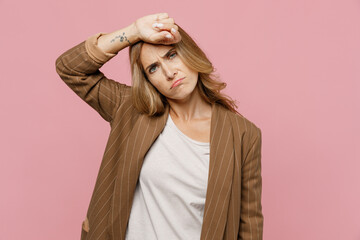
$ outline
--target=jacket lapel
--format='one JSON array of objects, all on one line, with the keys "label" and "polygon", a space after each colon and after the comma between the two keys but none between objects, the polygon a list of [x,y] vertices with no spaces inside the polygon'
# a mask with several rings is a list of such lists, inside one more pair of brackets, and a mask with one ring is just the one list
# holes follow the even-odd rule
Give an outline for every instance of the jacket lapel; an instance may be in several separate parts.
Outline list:
[{"label": "jacket lapel", "polygon": [[114,194],[111,210],[111,232],[114,239],[124,239],[132,205],[132,202],[136,186],[145,155],[153,143],[159,135],[165,126],[169,112],[169,108],[167,105],[164,114],[156,117],[149,117],[142,113],[137,120],[128,138],[126,147],[118,167],[117,177],[115,185]]},{"label": "jacket lapel", "polygon": [[[225,111],[219,104],[212,104],[212,111],[210,137],[210,157],[208,181],[203,222],[201,233],[201,240],[209,239],[209,235],[215,239],[221,239],[223,235],[225,227],[231,187],[233,170],[233,152],[234,148],[230,120]],[[114,239],[125,239],[125,233],[131,210],[133,197],[145,155],[153,143],[162,131],[165,126],[169,113],[169,107],[167,104],[164,114],[157,117],[149,117],[143,114],[138,118],[128,138],[127,146],[119,164],[112,205],[111,219],[112,227],[111,231]]]},{"label": "jacket lapel", "polygon": [[220,104],[213,104],[211,123],[210,138],[210,154],[209,173],[203,221],[200,240],[215,239],[221,239],[223,238],[228,211],[230,196],[230,192],[232,185],[234,162],[234,152],[233,137],[230,119],[225,109]]}]

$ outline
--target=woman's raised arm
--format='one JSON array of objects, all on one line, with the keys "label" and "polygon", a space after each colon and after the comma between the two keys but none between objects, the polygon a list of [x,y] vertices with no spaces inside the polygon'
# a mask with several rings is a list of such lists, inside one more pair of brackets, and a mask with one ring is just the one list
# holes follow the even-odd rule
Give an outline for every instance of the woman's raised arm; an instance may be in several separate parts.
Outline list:
[{"label": "woman's raised arm", "polygon": [[[56,60],[56,71],[62,80],[84,101],[99,113],[104,120],[111,122],[114,118],[117,110],[123,101],[124,97],[130,94],[131,87],[125,84],[109,79],[99,70],[104,64],[115,56],[119,51],[140,40],[155,44],[171,44],[180,41],[181,37],[177,30],[178,28],[174,23],[173,19],[168,17],[167,13],[160,13],[146,16],[138,19],[133,23],[126,27],[111,33],[98,33],[92,36],[61,54]],[[165,37],[170,34],[170,38]]]},{"label": "woman's raised arm", "polygon": [[145,16],[138,19],[133,23],[127,27],[102,36],[99,38],[98,43],[99,48],[106,52],[115,54],[124,48],[135,43],[140,40],[150,43],[155,44],[172,44],[177,42],[181,40],[181,37],[177,30],[178,30],[178,26],[176,26],[173,18],[169,18],[168,13],[159,13]]},{"label": "woman's raised arm", "polygon": [[122,96],[124,96],[126,91],[130,87],[126,85],[107,78],[99,69],[106,62],[113,58],[116,54],[107,53],[101,50],[97,45],[98,38],[105,33],[97,33],[89,38],[66,51],[56,59],[56,71],[60,77],[72,91],[76,93],[79,97],[99,113],[103,119],[109,122],[113,120],[115,112],[121,103]]},{"label": "woman's raised arm", "polygon": [[132,23],[132,24],[122,29],[115,31],[114,32],[102,35],[98,40],[98,47],[104,52],[112,54],[116,54],[121,50],[139,41],[140,39],[135,23]]}]

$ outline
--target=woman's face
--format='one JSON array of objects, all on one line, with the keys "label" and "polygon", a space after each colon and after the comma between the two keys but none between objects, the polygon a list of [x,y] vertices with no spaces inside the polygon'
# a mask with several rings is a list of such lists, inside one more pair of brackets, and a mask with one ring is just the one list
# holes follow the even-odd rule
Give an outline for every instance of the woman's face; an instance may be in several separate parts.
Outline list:
[{"label": "woman's face", "polygon": [[[194,71],[187,67],[180,57],[177,53],[175,47],[172,45],[162,45],[156,44],[156,45],[144,43],[141,50],[140,59],[148,79],[159,92],[167,98],[175,100],[184,100],[188,99],[196,86],[198,78],[198,72]],[[178,84],[174,83],[181,78],[182,79]]]}]

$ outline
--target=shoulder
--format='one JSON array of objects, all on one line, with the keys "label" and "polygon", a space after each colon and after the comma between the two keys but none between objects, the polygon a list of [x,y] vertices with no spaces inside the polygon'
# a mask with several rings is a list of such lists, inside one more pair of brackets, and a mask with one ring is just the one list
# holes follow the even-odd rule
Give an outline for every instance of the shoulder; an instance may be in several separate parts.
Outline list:
[{"label": "shoulder", "polygon": [[239,131],[245,132],[249,132],[250,133],[256,131],[261,131],[258,125],[256,125],[253,121],[248,119],[244,114],[238,112],[236,113],[229,110],[223,107],[221,107],[222,111],[229,117],[230,117],[231,121],[237,126]]},{"label": "shoulder", "polygon": [[124,102],[125,102],[131,99],[132,91],[132,86],[121,83],[120,82],[121,89],[122,87],[121,96],[121,101]]},{"label": "shoulder", "polygon": [[240,136],[241,140],[252,143],[260,139],[261,141],[261,131],[260,127],[251,120],[247,118],[244,114],[240,113],[235,113],[227,109],[223,108],[227,115],[231,119],[232,129],[233,127],[234,136]]}]

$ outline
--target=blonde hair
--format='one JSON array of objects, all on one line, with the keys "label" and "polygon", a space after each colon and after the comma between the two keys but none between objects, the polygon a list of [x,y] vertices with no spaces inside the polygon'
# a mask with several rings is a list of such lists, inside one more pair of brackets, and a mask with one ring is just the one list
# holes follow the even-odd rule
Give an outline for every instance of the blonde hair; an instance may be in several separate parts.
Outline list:
[{"label": "blonde hair", "polygon": [[[226,83],[219,80],[218,76],[214,74],[215,69],[205,54],[198,46],[192,38],[177,24],[178,30],[181,36],[181,40],[177,43],[173,44],[178,54],[187,66],[191,69],[198,72],[199,76],[197,84],[201,97],[207,102],[211,104],[218,103],[227,109],[233,112],[238,113],[235,108],[237,108],[236,102],[228,96],[220,92],[220,91],[226,87]],[[150,116],[158,115],[164,112],[167,102],[166,97],[161,94],[148,80],[140,59],[140,53],[144,41],[139,41],[129,47],[129,54],[132,77],[132,89],[133,103],[135,107],[139,112],[144,113]]]}]

